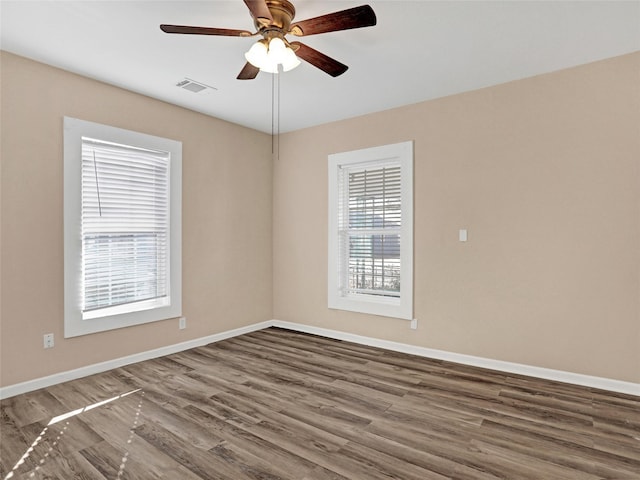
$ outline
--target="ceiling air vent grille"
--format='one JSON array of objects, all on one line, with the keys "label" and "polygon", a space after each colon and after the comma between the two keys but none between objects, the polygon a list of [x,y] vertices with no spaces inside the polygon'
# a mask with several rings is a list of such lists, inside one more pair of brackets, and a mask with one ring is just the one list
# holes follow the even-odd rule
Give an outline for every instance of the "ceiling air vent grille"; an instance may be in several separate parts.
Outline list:
[{"label": "ceiling air vent grille", "polygon": [[209,93],[210,91],[217,90],[216,88],[193,80],[186,77],[185,79],[177,83],[176,86],[194,93],[199,93],[197,94],[205,93]]}]

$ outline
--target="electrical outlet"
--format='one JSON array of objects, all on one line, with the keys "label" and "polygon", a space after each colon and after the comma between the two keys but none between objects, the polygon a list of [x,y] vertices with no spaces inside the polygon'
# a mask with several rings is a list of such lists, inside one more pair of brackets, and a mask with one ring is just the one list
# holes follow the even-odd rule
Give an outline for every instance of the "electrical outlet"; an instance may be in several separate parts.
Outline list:
[{"label": "electrical outlet", "polygon": [[45,349],[52,348],[54,347],[54,334],[52,333],[47,333],[49,334],[44,334],[43,338],[44,346]]},{"label": "electrical outlet", "polygon": [[186,327],[186,317],[180,317],[179,320],[179,329],[185,329]]},{"label": "electrical outlet", "polygon": [[417,330],[417,323],[418,323],[417,319],[412,319],[410,324],[410,328],[415,330],[416,328]]}]

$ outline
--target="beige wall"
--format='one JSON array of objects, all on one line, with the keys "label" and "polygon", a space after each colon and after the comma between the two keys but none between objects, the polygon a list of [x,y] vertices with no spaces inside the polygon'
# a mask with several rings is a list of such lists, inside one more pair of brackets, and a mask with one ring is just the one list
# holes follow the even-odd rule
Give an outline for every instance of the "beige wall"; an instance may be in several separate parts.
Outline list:
[{"label": "beige wall", "polygon": [[[274,164],[274,318],[442,350],[640,383],[640,54],[636,53],[563,71],[282,135],[280,158]],[[415,314],[420,326],[413,332],[406,321],[327,309],[327,154],[409,140],[415,141]],[[457,239],[459,228],[468,228],[469,241],[461,244]]]},{"label": "beige wall", "polygon": [[[4,386],[274,318],[437,349],[640,383],[640,54],[629,55],[560,72],[287,134],[280,139],[280,158],[272,165],[269,136],[2,52],[1,60],[0,217],[0,386]],[[174,320],[63,340],[62,119],[65,115],[183,141],[183,308],[189,327],[181,331]],[[327,310],[327,154],[407,140],[415,140],[415,316],[419,321],[418,331],[410,330],[407,321]],[[42,334],[54,332],[56,348],[42,349]],[[457,230],[468,228],[469,242],[458,243]],[[248,278],[254,288],[248,297],[245,288]]]},{"label": "beige wall", "polygon": [[[5,386],[267,320],[272,317],[272,208],[272,166],[270,136],[2,52],[1,61],[1,230],[0,385]],[[64,115],[183,141],[183,312],[187,319],[187,329],[179,331],[177,319],[69,339],[63,339],[63,120]],[[55,348],[44,351],[42,335],[49,332],[55,333]],[[250,294],[245,288],[248,282],[251,286]]]}]

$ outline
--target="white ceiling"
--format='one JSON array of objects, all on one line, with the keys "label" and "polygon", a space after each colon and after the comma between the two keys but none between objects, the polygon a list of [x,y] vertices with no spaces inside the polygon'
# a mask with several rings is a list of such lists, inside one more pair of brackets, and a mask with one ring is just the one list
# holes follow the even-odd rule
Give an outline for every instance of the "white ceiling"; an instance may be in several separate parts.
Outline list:
[{"label": "white ceiling", "polygon": [[[295,38],[351,67],[342,77],[333,78],[304,62],[297,69],[281,74],[280,131],[284,132],[489,86],[640,50],[640,1],[435,1],[375,0],[368,2],[377,14],[378,24],[374,27]],[[243,55],[257,38],[244,38],[164,34],[158,27],[162,23],[256,30],[243,0],[157,1],[64,1],[0,0],[1,29],[0,46],[4,50],[197,111],[266,132],[272,132],[272,76],[261,72],[256,80],[240,81],[235,78],[245,63]],[[296,8],[296,21],[367,3],[356,0],[292,0]],[[206,94],[195,94],[174,85],[187,77],[217,88]]]}]

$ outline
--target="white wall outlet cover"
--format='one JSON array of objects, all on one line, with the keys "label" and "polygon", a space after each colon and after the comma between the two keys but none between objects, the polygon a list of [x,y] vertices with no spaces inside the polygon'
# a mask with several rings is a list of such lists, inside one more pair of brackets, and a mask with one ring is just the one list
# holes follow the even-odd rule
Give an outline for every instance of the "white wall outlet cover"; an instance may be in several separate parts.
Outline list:
[{"label": "white wall outlet cover", "polygon": [[43,339],[44,347],[45,349],[54,347],[54,336],[53,332],[48,334],[44,334]]},{"label": "white wall outlet cover", "polygon": [[459,232],[459,241],[462,242],[466,242],[468,237],[467,234],[467,230],[465,229],[460,229]]}]

